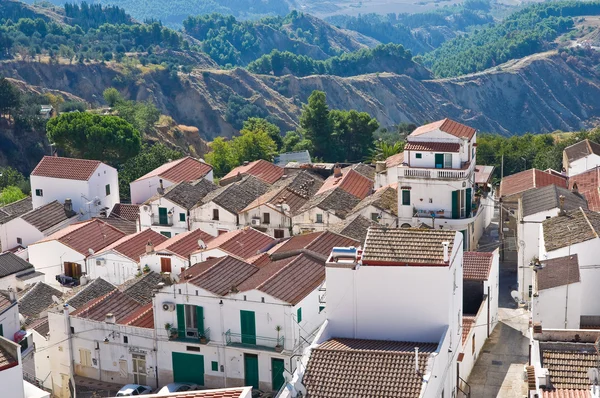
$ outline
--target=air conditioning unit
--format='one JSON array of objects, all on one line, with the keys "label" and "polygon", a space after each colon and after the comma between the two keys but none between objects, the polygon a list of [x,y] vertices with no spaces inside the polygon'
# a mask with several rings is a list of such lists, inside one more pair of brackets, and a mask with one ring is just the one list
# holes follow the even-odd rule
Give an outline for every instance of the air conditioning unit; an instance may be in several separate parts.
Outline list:
[{"label": "air conditioning unit", "polygon": [[100,259],[96,259],[96,266],[104,266],[106,264],[106,260],[101,258]]},{"label": "air conditioning unit", "polygon": [[166,303],[163,303],[162,307],[164,311],[171,311],[171,312],[175,310],[176,308],[176,304],[174,303],[168,302],[164,302]]},{"label": "air conditioning unit", "polygon": [[260,219],[254,218],[251,221],[251,225],[256,226],[260,226],[261,224],[261,223]]}]

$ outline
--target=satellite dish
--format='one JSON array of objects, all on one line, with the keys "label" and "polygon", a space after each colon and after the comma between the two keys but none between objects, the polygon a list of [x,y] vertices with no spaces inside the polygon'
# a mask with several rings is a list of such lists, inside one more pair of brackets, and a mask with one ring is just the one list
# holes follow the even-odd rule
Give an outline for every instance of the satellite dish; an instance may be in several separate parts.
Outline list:
[{"label": "satellite dish", "polygon": [[60,306],[62,303],[62,302],[56,295],[52,295],[52,299],[55,304],[59,304]]},{"label": "satellite dish", "polygon": [[206,247],[206,246],[203,240],[201,239],[200,238],[197,242],[199,248],[201,249],[205,249]]},{"label": "satellite dish", "polygon": [[288,204],[284,203],[281,206],[282,210],[285,212],[289,212],[290,210],[290,206]]},{"label": "satellite dish", "polygon": [[94,255],[95,252],[94,251],[91,247],[90,249],[89,247],[88,252],[90,255]]},{"label": "satellite dish", "polygon": [[511,296],[516,303],[520,303],[519,292],[514,290],[512,291],[511,292]]},{"label": "satellite dish", "polygon": [[587,374],[588,372],[588,377],[591,384],[593,385],[597,385],[599,381],[600,377],[600,373],[598,369],[596,368],[589,368]]}]

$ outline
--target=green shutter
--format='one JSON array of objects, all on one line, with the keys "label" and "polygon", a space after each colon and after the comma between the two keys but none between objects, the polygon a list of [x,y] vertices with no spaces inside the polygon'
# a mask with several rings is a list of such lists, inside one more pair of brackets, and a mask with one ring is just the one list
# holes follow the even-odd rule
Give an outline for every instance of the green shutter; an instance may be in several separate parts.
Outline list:
[{"label": "green shutter", "polygon": [[196,315],[198,334],[200,336],[202,336],[204,332],[204,322],[203,311],[203,307],[199,306],[196,306]]},{"label": "green shutter", "polygon": [[212,371],[218,372],[219,371],[218,362],[216,361],[212,361],[211,363],[211,367]]},{"label": "green shutter", "polygon": [[299,324],[302,320],[302,308],[298,308],[297,311],[297,321]]},{"label": "green shutter", "polygon": [[402,205],[407,206],[411,205],[411,203],[410,190],[402,190]]},{"label": "green shutter", "polygon": [[176,352],[172,352],[172,358],[173,380],[175,382],[189,382],[198,384],[204,386],[204,355],[189,354]]},{"label": "green shutter", "polygon": [[284,360],[279,358],[272,358],[271,361],[272,383],[272,391],[279,391],[285,382],[285,379],[283,374],[285,369]]},{"label": "green shutter", "polygon": [[168,215],[167,208],[159,207],[159,224],[162,225],[167,225],[168,223]]},{"label": "green shutter", "polygon": [[248,311],[240,310],[240,321],[241,325],[242,343],[247,344],[256,345],[256,336],[255,313],[252,311]]},{"label": "green shutter", "polygon": [[184,213],[179,213],[179,219],[181,222],[185,222],[186,218],[186,214]]},{"label": "green shutter", "polygon": [[244,354],[244,364],[245,386],[251,386],[255,389],[259,389],[259,373],[258,356],[251,354]]},{"label": "green shutter", "polygon": [[452,219],[457,219],[460,217],[459,196],[459,191],[452,191]]},{"label": "green shutter", "polygon": [[177,328],[180,339],[181,338],[185,337],[185,309],[184,305],[180,304],[177,304]]},{"label": "green shutter", "polygon": [[467,188],[466,190],[465,201],[466,216],[467,218],[471,216],[472,208],[472,201],[471,196],[472,190],[471,188]]},{"label": "green shutter", "polygon": [[435,154],[435,168],[443,168],[444,166],[444,154]]}]

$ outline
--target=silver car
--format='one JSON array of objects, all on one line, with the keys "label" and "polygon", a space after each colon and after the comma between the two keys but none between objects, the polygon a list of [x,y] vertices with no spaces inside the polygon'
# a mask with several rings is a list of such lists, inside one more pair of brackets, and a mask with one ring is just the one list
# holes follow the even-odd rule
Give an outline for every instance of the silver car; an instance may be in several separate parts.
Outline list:
[{"label": "silver car", "polygon": [[167,394],[177,392],[181,392],[192,391],[196,390],[200,387],[196,384],[184,382],[179,382],[177,383],[171,383],[165,386],[159,390],[158,395]]},{"label": "silver car", "polygon": [[136,384],[127,384],[121,388],[118,392],[116,396],[119,397],[125,397],[134,396],[152,393],[152,387]]}]

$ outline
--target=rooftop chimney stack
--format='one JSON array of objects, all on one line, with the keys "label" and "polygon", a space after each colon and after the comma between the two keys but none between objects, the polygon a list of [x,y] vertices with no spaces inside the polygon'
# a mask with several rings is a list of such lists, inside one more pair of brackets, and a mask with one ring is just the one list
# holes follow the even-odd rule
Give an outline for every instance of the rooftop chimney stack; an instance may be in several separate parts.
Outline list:
[{"label": "rooftop chimney stack", "polygon": [[17,301],[16,294],[16,292],[11,288],[13,287],[9,287],[8,289],[9,297],[10,302],[13,303]]},{"label": "rooftop chimney stack", "polygon": [[560,195],[559,198],[559,215],[565,215],[566,213],[564,209],[565,197],[564,195]]},{"label": "rooftop chimney stack", "polygon": [[572,188],[572,192],[576,194],[579,194],[578,187],[577,183],[575,182],[574,181]]},{"label": "rooftop chimney stack", "polygon": [[443,248],[443,260],[446,264],[447,263],[449,262],[449,245],[450,243],[446,241],[447,242],[442,242]]},{"label": "rooftop chimney stack", "polygon": [[107,313],[105,317],[105,322],[109,324],[115,324],[116,320],[116,318],[114,314],[112,313]]},{"label": "rooftop chimney stack", "polygon": [[340,165],[338,164],[337,163],[334,167],[333,171],[334,177],[338,178],[341,177],[342,177],[342,170]]},{"label": "rooftop chimney stack", "polygon": [[164,190],[163,181],[162,179],[159,179],[159,188],[157,190],[158,194],[162,195],[164,194]]},{"label": "rooftop chimney stack", "polygon": [[64,209],[67,216],[70,217],[75,214],[73,210],[72,200],[70,198],[66,198],[64,202]]},{"label": "rooftop chimney stack", "polygon": [[154,247],[153,243],[149,240],[146,245],[145,250],[146,254],[149,254],[154,252]]}]

